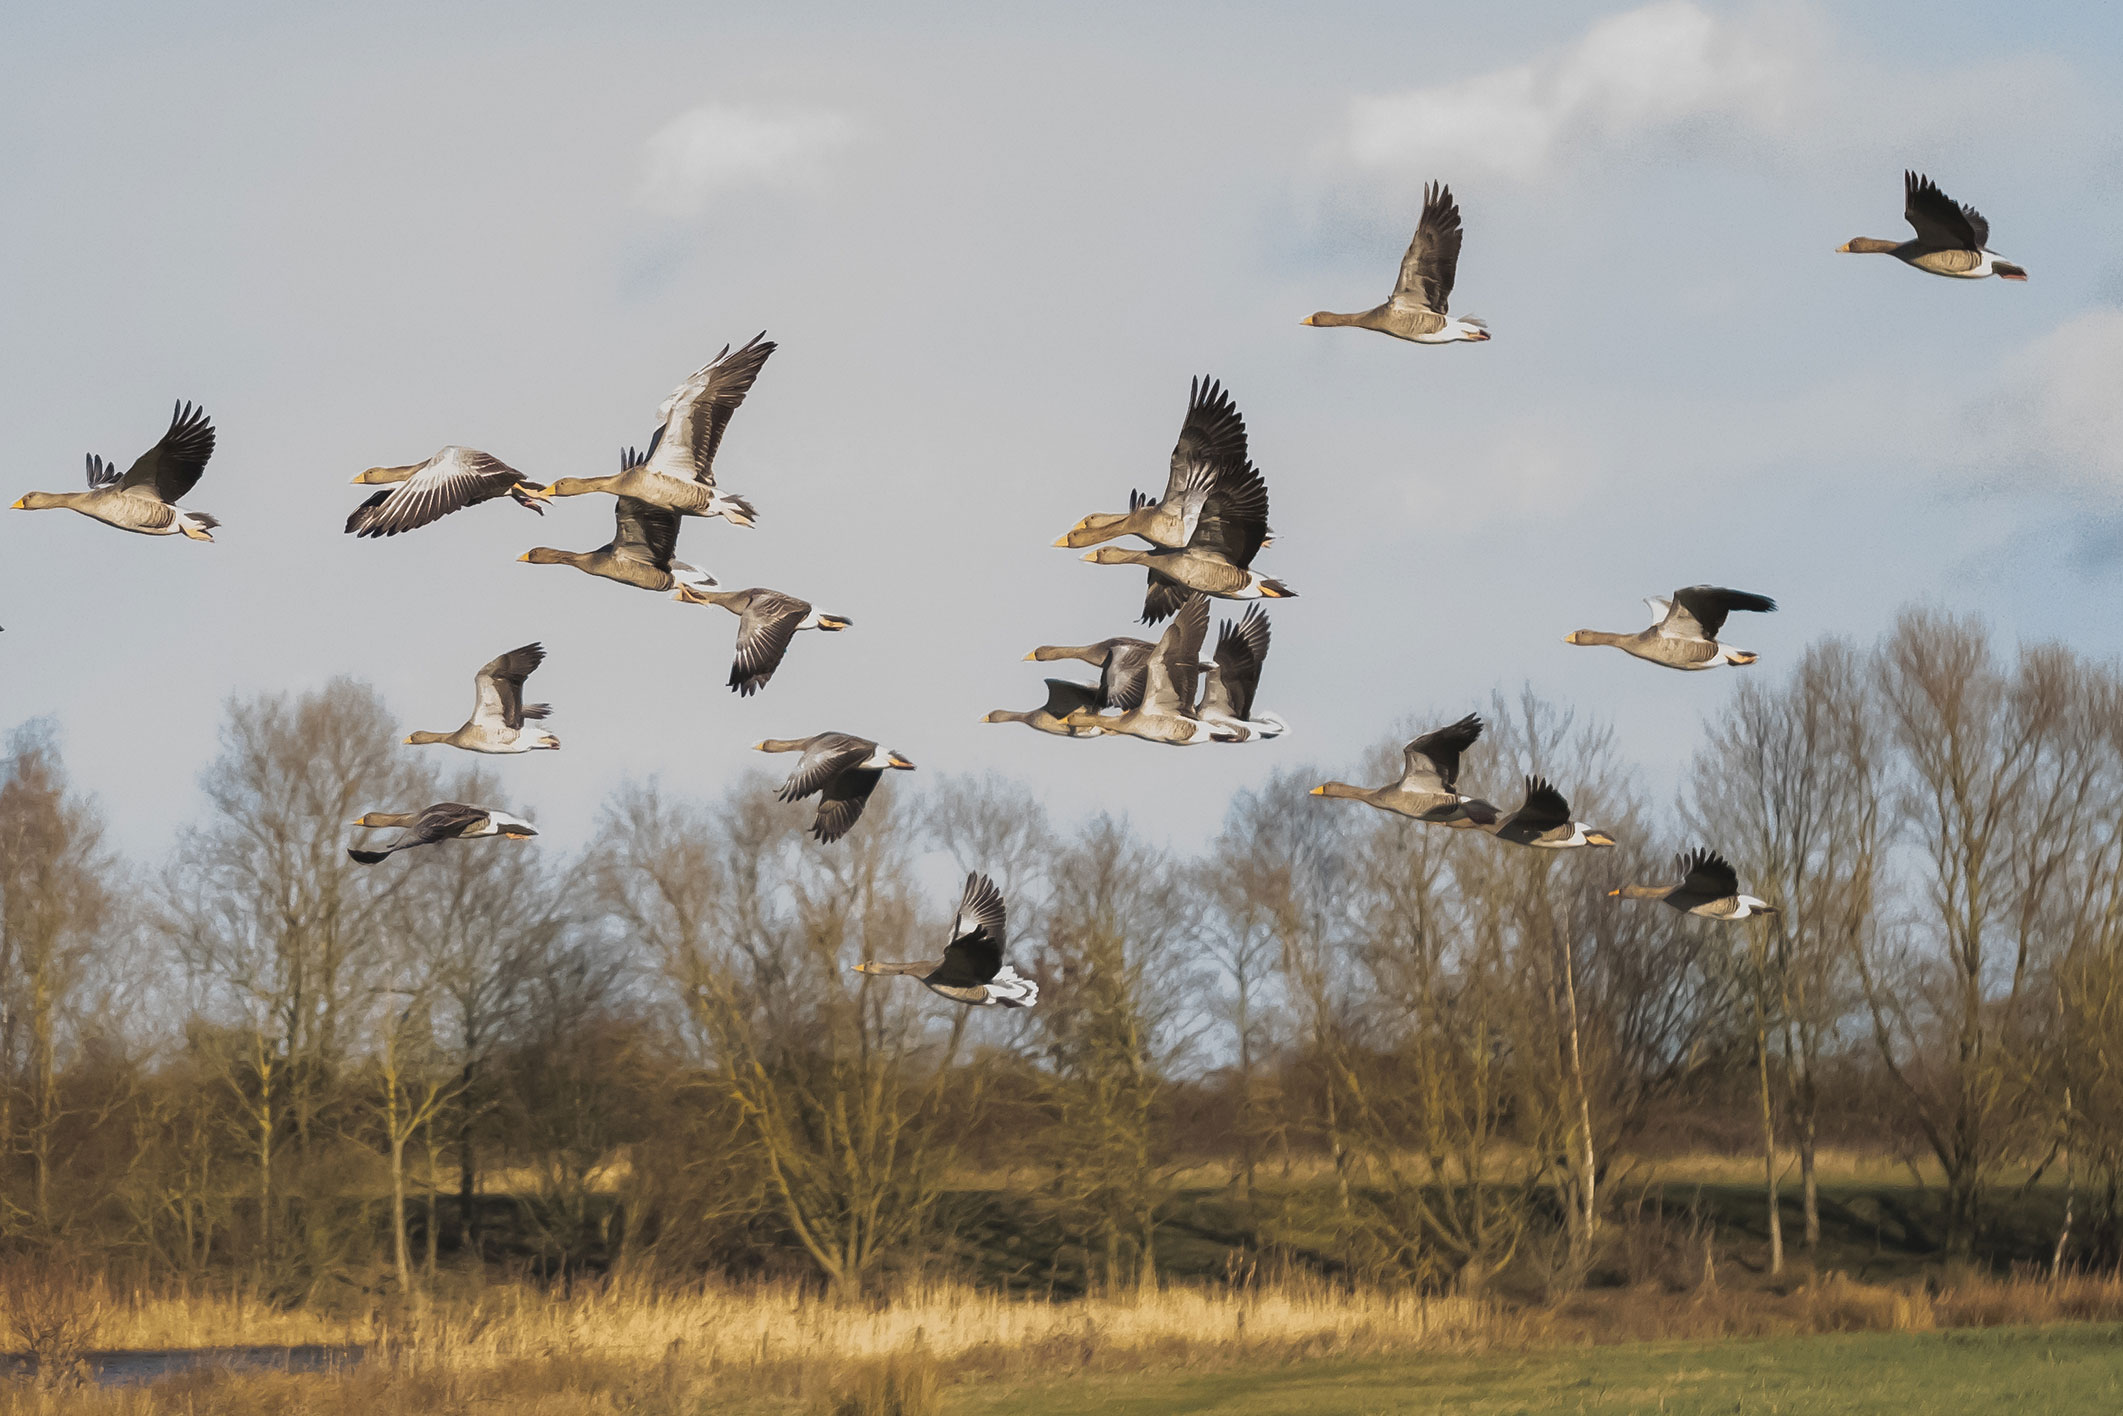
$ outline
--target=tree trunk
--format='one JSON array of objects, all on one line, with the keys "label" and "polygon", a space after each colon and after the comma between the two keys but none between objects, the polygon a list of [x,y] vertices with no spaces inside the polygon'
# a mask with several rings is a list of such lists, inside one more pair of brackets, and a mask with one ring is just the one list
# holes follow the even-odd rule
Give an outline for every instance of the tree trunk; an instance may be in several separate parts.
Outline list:
[{"label": "tree trunk", "polygon": [[1566,929],[1561,937],[1567,1014],[1569,1058],[1578,1111],[1578,1126],[1581,1138],[1581,1190],[1582,1212],[1579,1218],[1581,1240],[1588,1258],[1597,1223],[1596,1192],[1596,1157],[1589,1108],[1589,1095],[1584,1076],[1580,1044],[1579,1014],[1574,981],[1574,950]]},{"label": "tree trunk", "polygon": [[401,1295],[410,1295],[414,1290],[407,1230],[404,1185],[404,1134],[395,1124],[395,1117],[390,1142],[390,1159],[392,1202],[392,1227],[394,1263]]},{"label": "tree trunk", "polygon": [[1768,1238],[1770,1247],[1769,1272],[1773,1277],[1782,1273],[1783,1266],[1783,1243],[1773,1107],[1767,1030],[1758,1005],[1755,1037],[1764,1156]]}]

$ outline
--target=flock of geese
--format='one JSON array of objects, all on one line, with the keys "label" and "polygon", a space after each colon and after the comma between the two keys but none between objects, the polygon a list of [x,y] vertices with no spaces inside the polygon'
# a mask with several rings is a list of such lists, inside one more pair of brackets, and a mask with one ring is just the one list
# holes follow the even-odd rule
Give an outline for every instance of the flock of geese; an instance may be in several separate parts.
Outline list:
[{"label": "flock of geese", "polygon": [[[1100,565],[1142,566],[1148,576],[1141,623],[1167,625],[1155,642],[1120,636],[1085,645],[1036,647],[1026,659],[1088,663],[1097,680],[1046,679],[1046,702],[1027,711],[995,710],[983,719],[1073,738],[1128,736],[1166,745],[1237,744],[1273,738],[1287,730],[1281,717],[1254,706],[1272,630],[1260,601],[1297,598],[1293,588],[1252,568],[1271,540],[1267,481],[1248,457],[1246,423],[1218,381],[1195,379],[1161,496],[1131,492],[1126,512],[1087,514],[1055,542]],[[392,537],[503,496],[541,516],[556,497],[612,496],[613,539],[589,552],[536,547],[522,555],[738,617],[729,688],[745,697],[765,689],[801,630],[845,631],[853,622],[776,588],[723,589],[704,570],[675,558],[686,517],[756,525],[753,503],[718,486],[713,463],[727,425],[777,346],[762,334],[734,351],[727,346],[664,399],[647,450],[624,449],[617,474],[535,485],[492,454],[453,445],[416,464],[365,469],[353,483],[380,488],[349,515],[344,530],[358,537]],[[1565,794],[1541,776],[1526,777],[1522,805],[1510,812],[1456,790],[1461,760],[1484,727],[1472,714],[1406,743],[1400,779],[1372,788],[1331,781],[1312,790],[1430,824],[1485,833],[1509,844],[1545,851],[1614,846],[1614,837],[1575,818]],[[163,437],[122,474],[98,455],[88,455],[86,491],[24,493],[16,510],[69,509],[127,532],[211,542],[218,518],[178,504],[196,488],[215,449],[215,430],[203,409],[180,402]],[[1304,325],[1369,329],[1422,345],[1489,340],[1483,321],[1448,314],[1463,232],[1450,188],[1432,183],[1391,297],[1362,313],[1315,312]],[[1038,987],[1005,964],[1006,903],[991,878],[971,874],[940,959],[855,964],[863,974],[913,977],[939,996],[972,1006],[1033,1007]],[[1609,646],[1663,667],[1692,671],[1753,664],[1757,656],[1718,639],[1730,613],[1775,611],[1767,596],[1698,584],[1649,601],[1654,623],[1631,633],[1577,629],[1566,643]],[[822,844],[840,840],[856,823],[885,771],[914,769],[905,755],[848,732],[758,742],[760,752],[801,754],[779,794],[786,803],[818,798],[810,831]],[[1931,275],[2025,281],[2027,271],[1989,251],[1986,219],[1913,171],[1903,189],[1913,240],[1852,239],[1840,251],[1889,254]],[[550,705],[524,702],[525,683],[546,657],[536,642],[504,653],[477,670],[472,716],[451,732],[415,731],[404,742],[509,756],[561,747],[543,726]],[[353,826],[402,833],[383,850],[348,849],[352,860],[370,866],[404,850],[456,839],[535,837],[531,823],[492,808],[444,801],[413,812],[368,811]],[[1736,921],[1777,911],[1741,889],[1733,866],[1709,849],[1682,856],[1677,884],[1624,886],[1608,893],[1711,919]],[[1239,619],[1223,621],[1210,659],[1202,660],[1211,599],[1252,602]]]}]

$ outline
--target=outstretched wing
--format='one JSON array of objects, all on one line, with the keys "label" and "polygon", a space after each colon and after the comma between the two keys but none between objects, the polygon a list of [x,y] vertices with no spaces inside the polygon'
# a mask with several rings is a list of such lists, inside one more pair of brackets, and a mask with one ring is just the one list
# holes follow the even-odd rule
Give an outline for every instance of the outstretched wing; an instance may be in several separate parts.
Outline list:
[{"label": "outstretched wing", "polygon": [[1927,176],[1911,171],[1905,171],[1905,218],[1923,243],[1934,246],[1975,250],[1983,248],[1989,239],[1988,221],[1971,206],[1957,203],[1941,191]]},{"label": "outstretched wing", "polygon": [[346,530],[364,538],[389,536],[424,526],[448,514],[505,494],[525,478],[502,461],[478,450],[453,446],[444,448],[389,491],[364,503],[349,519]]},{"label": "outstretched wing", "polygon": [[1213,467],[1243,464],[1247,458],[1247,436],[1244,420],[1228,394],[1215,379],[1196,378],[1190,381],[1190,398],[1185,420],[1171,457],[1165,501],[1179,493],[1190,464],[1205,463]]},{"label": "outstretched wing", "polygon": [[617,555],[668,571],[675,548],[680,526],[680,514],[635,498],[621,496],[615,498],[615,536],[609,547]]},{"label": "outstretched wing", "polygon": [[749,696],[766,686],[785,654],[800,623],[812,608],[808,602],[772,590],[754,589],[740,620],[729,686],[743,696]]},{"label": "outstretched wing", "polygon": [[881,769],[854,768],[842,771],[825,784],[812,828],[813,835],[822,843],[831,843],[844,836],[859,818],[883,774]]},{"label": "outstretched wing", "polygon": [[1059,679],[1046,679],[1045,683],[1047,690],[1047,699],[1043,709],[1048,715],[1057,719],[1065,718],[1072,712],[1080,710],[1095,710],[1102,706],[1101,694],[1097,686]]},{"label": "outstretched wing", "polygon": [[729,421],[744,399],[765,362],[778,346],[761,333],[733,354],[726,348],[675,390],[658,409],[664,421],[660,436],[653,444],[647,466],[653,471],[714,487],[713,460]]},{"label": "outstretched wing", "polygon": [[1671,638],[1714,640],[1731,611],[1771,612],[1777,609],[1775,601],[1759,594],[1710,585],[1698,585],[1675,590],[1671,604],[1657,627],[1662,635]]},{"label": "outstretched wing", "polygon": [[1724,858],[1709,849],[1699,848],[1679,859],[1684,878],[1672,897],[1697,902],[1728,898],[1738,894],[1737,872]]},{"label": "outstretched wing", "polygon": [[215,448],[215,432],[206,413],[187,402],[176,406],[171,424],[160,441],[133,464],[119,484],[123,490],[147,489],[165,503],[175,503],[192,490],[199,480]]},{"label": "outstretched wing", "polygon": [[1239,622],[1223,621],[1214,655],[1214,666],[1203,692],[1202,715],[1224,716],[1241,721],[1250,719],[1263,662],[1270,646],[1271,630],[1265,611],[1257,604],[1250,606]]},{"label": "outstretched wing", "polygon": [[1208,622],[1207,597],[1193,593],[1161,637],[1149,661],[1142,709],[1164,716],[1193,716],[1200,671],[1199,657]]},{"label": "outstretched wing", "polygon": [[100,455],[88,454],[86,468],[87,485],[93,490],[111,486],[118,482],[120,475],[115,465],[107,462]]},{"label": "outstretched wing", "polygon": [[1531,832],[1541,832],[1565,826],[1570,823],[1570,808],[1567,800],[1551,783],[1537,776],[1528,776],[1526,780],[1526,800],[1512,818],[1513,827]]},{"label": "outstretched wing", "polygon": [[1391,303],[1427,310],[1443,316],[1447,313],[1462,241],[1461,215],[1448,187],[1434,183],[1425,187],[1424,206],[1414,235],[1403,260]]},{"label": "outstretched wing", "polygon": [[1417,792],[1456,793],[1461,754],[1479,738],[1484,726],[1478,715],[1470,714],[1455,723],[1419,736],[1404,746],[1404,788]]},{"label": "outstretched wing", "polygon": [[933,985],[965,987],[987,984],[1001,969],[1006,932],[1006,906],[1001,893],[992,880],[984,874],[970,874],[940,966],[923,981]]},{"label": "outstretched wing", "polygon": [[806,749],[796,768],[780,790],[780,800],[795,801],[819,791],[834,779],[868,758],[877,747],[875,742],[840,733],[822,734]]},{"label": "outstretched wing", "polygon": [[1168,619],[1180,609],[1194,592],[1153,568],[1148,571],[1148,582],[1141,623],[1156,624]]},{"label": "outstretched wing", "polygon": [[1269,500],[1265,481],[1257,468],[1249,464],[1221,469],[1208,495],[1189,547],[1215,552],[1235,566],[1247,569],[1268,537]]},{"label": "outstretched wing", "polygon": [[1140,704],[1147,679],[1148,665],[1153,648],[1149,643],[1131,638],[1121,638],[1109,641],[1099,687],[1099,707],[1118,710],[1134,708]]},{"label": "outstretched wing", "polygon": [[541,644],[535,642],[510,651],[487,663],[478,673],[476,679],[477,695],[474,713],[475,721],[499,722],[512,729],[521,729],[525,720],[523,692],[524,681],[543,661],[545,654]]}]

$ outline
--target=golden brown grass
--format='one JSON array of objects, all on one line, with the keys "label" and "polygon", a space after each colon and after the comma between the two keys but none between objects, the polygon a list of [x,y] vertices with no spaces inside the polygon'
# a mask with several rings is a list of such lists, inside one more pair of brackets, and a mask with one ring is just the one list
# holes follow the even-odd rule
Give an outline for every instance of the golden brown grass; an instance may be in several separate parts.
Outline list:
[{"label": "golden brown grass", "polygon": [[135,1298],[111,1305],[102,1344],[137,1348],[355,1342],[368,1348],[361,1363],[321,1375],[199,1372],[132,1389],[38,1391],[25,1384],[0,1384],[0,1416],[144,1416],[149,1411],[391,1416],[414,1412],[504,1410],[540,1416],[614,1412],[785,1412],[795,1416],[927,1416],[954,1382],[1036,1382],[1083,1371],[1216,1370],[1250,1362],[1680,1338],[1704,1339],[2123,1319],[2123,1281],[2079,1278],[2053,1283],[1971,1277],[1944,1287],[1867,1285],[1835,1276],[1781,1290],[1606,1290],[1538,1309],[1294,1282],[1248,1291],[1171,1287],[1061,1303],[1013,1299],[957,1286],[914,1287],[886,1303],[834,1303],[792,1286],[716,1287],[684,1294],[585,1292],[566,1300],[519,1287],[347,1325],[216,1296]]}]

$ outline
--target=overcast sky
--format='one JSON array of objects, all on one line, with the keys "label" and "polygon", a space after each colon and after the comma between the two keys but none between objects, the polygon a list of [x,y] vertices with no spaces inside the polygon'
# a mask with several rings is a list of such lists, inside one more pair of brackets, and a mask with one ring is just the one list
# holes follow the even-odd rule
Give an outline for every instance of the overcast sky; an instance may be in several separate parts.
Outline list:
[{"label": "overcast sky", "polygon": [[[1574,627],[1639,628],[1642,597],[1703,580],[1774,594],[1781,614],[1735,617],[1728,635],[1772,671],[1828,631],[1869,642],[1912,599],[1986,614],[2011,636],[2061,636],[2105,656],[2123,643],[2123,267],[2116,239],[2123,12],[2114,7],[1412,5],[1074,6],[1020,21],[997,6],[713,6],[675,5],[123,5],[11,6],[0,23],[0,398],[8,431],[0,495],[78,487],[86,452],[129,464],[187,397],[214,415],[219,450],[189,504],[223,519],[216,544],[126,535],[69,514],[0,512],[0,727],[48,713],[126,847],[153,855],[190,815],[227,699],[358,675],[380,686],[406,729],[455,727],[484,659],[533,638],[551,653],[532,685],[567,747],[496,767],[561,845],[581,841],[606,790],[630,774],[705,794],[764,761],[748,744],[836,728],[882,739],[930,771],[1003,770],[1033,783],[1062,815],[1113,805],[1184,846],[1214,829],[1230,791],[1300,759],[1342,766],[1403,721],[1451,718],[1520,683],[1608,718],[1660,796],[1740,671],[1684,676],[1560,641]],[[1160,483],[1192,374],[1221,376],[1246,415],[1279,535],[1258,564],[1302,595],[1279,606],[1260,701],[1293,725],[1280,742],[1182,752],[977,723],[1044,697],[1028,648],[1128,632],[1143,578],[1048,545],[1080,516]],[[733,619],[515,556],[534,544],[590,550],[611,535],[610,499],[560,501],[542,521],[502,501],[380,543],[342,535],[356,471],[467,443],[540,478],[606,473],[684,374],[762,328],[781,343],[721,447],[719,480],[761,508],[757,530],[689,521],[680,552],[731,586],[770,584],[857,620],[849,634],[802,637],[768,690],[746,701],[726,690]],[[1297,320],[1386,295],[1430,177],[1451,181],[1467,228],[1454,311],[1488,319],[1494,341],[1433,349]],[[1898,238],[1905,166],[1980,209],[2029,283],[1950,282],[1834,248],[1857,234]]]}]

